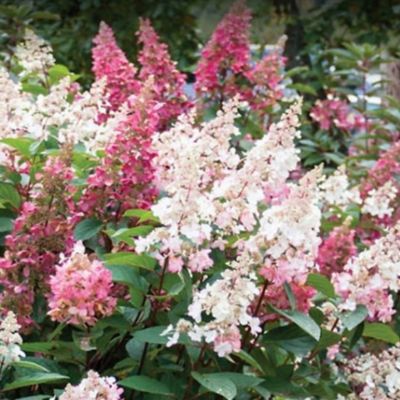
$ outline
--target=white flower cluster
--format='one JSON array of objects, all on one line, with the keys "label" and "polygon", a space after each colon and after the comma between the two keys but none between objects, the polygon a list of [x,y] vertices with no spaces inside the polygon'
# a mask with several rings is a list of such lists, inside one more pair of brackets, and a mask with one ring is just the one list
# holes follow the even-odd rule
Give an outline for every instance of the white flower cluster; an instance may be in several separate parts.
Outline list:
[{"label": "white flower cluster", "polygon": [[31,30],[27,29],[25,33],[24,41],[16,47],[15,55],[19,63],[23,68],[25,74],[33,73],[43,77],[49,68],[54,65],[55,61],[52,53],[52,49],[46,41],[39,37]]},{"label": "white flower cluster", "polygon": [[52,130],[57,132],[57,137],[60,143],[83,143],[90,152],[94,152],[105,147],[116,135],[120,124],[125,120],[128,112],[127,107],[121,107],[119,111],[113,114],[104,122],[100,124],[97,117],[104,111],[104,102],[105,80],[97,80],[89,91],[77,93],[71,102],[70,96],[72,83],[68,77],[63,79],[51,87],[48,94],[41,94],[36,96],[23,92],[21,86],[13,81],[5,69],[0,69],[0,137],[16,137],[25,136],[40,140],[47,140]]},{"label": "white flower cluster", "polygon": [[331,175],[322,182],[320,186],[321,194],[321,201],[324,206],[329,206],[346,207],[351,203],[360,204],[361,200],[359,192],[357,186],[351,187],[348,177],[346,173],[346,169],[344,165],[342,165]]},{"label": "white flower cluster", "polygon": [[10,311],[6,316],[0,323],[0,372],[5,369],[8,365],[12,363],[20,360],[20,358],[25,356],[20,347],[22,343],[22,338],[19,333],[20,326],[17,322],[16,317],[14,313]]},{"label": "white flower cluster", "polygon": [[354,389],[354,393],[346,398],[350,400],[396,400],[400,398],[400,347],[396,346],[382,352],[378,355],[367,353],[359,356],[349,361],[346,366],[344,371],[350,384]]},{"label": "white flower cluster", "polygon": [[350,260],[346,265],[343,272],[333,274],[332,278],[337,292],[344,298],[344,302],[340,306],[342,310],[354,310],[357,304],[364,304],[368,309],[370,318],[376,318],[382,321],[390,321],[393,313],[393,301],[389,291],[391,290],[396,292],[400,290],[400,223],[388,230],[387,235],[379,239],[369,248],[361,253],[356,257]]},{"label": "white flower cluster", "polygon": [[83,379],[78,386],[67,385],[63,394],[59,396],[59,400],[121,400],[123,391],[122,389],[117,387],[115,377],[100,377],[97,372],[90,370],[87,375],[87,378]]},{"label": "white flower cluster", "polygon": [[367,197],[364,201],[362,212],[374,216],[381,218],[387,216],[391,216],[394,210],[391,206],[392,201],[396,198],[398,192],[397,188],[393,185],[392,181],[387,181],[385,184],[377,189],[373,189],[369,192]]},{"label": "white flower cluster", "polygon": [[151,209],[163,225],[136,242],[136,252],[150,251],[173,272],[179,272],[185,264],[191,272],[202,272],[212,266],[213,262],[209,255],[212,248],[225,249],[228,236],[246,233],[247,238],[236,242],[232,250],[237,255],[229,263],[219,279],[194,292],[193,301],[188,310],[188,315],[194,323],[182,319],[175,328],[171,327],[166,332],[174,331],[169,344],[175,344],[181,333],[186,332],[192,340],[210,342],[221,357],[241,348],[240,326],[246,326],[254,336],[259,330],[259,319],[253,315],[250,309],[259,292],[257,285],[257,269],[266,266],[279,270],[283,281],[295,281],[304,284],[307,273],[314,267],[314,261],[320,240],[318,236],[321,215],[318,206],[318,182],[322,173],[319,168],[304,176],[299,184],[287,183],[290,171],[295,169],[299,160],[293,141],[299,135],[297,128],[299,123],[300,101],[291,106],[278,123],[272,125],[265,137],[255,142],[253,146],[241,159],[230,143],[231,136],[239,133],[233,122],[238,115],[239,102],[235,99],[226,103],[215,119],[196,128],[193,114],[184,117],[169,131],[157,136],[154,142],[158,155],[154,162],[158,169],[158,182],[165,196]]}]

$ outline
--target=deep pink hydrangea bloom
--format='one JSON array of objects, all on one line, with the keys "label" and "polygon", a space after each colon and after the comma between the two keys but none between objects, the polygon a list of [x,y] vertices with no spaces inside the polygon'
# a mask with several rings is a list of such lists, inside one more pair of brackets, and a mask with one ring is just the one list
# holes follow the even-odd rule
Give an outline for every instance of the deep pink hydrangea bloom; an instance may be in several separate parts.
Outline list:
[{"label": "deep pink hydrangea bloom", "polygon": [[105,268],[103,264],[98,260],[91,261],[84,251],[83,244],[79,243],[75,245],[73,254],[56,267],[55,274],[50,278],[49,313],[52,319],[60,322],[77,325],[94,325],[99,318],[111,315],[115,308],[117,299],[111,296],[111,291],[113,286],[111,271]]},{"label": "deep pink hydrangea bloom", "polygon": [[348,103],[337,98],[329,98],[324,100],[318,100],[311,110],[310,115],[313,120],[319,125],[320,129],[328,130],[334,127],[340,130],[349,131],[355,129],[361,129],[366,127],[366,122],[364,116],[350,108]]},{"label": "deep pink hydrangea bloom", "polygon": [[282,54],[282,47],[278,45],[273,51],[263,57],[246,75],[253,87],[253,92],[250,100],[250,104],[253,109],[263,113],[268,108],[272,106],[283,97],[282,83],[283,79],[283,70],[287,59]]},{"label": "deep pink hydrangea bloom", "polygon": [[48,289],[48,280],[56,265],[62,252],[68,253],[72,247],[73,243],[71,222],[65,217],[71,206],[71,199],[65,193],[73,193],[74,189],[70,184],[73,174],[66,161],[60,158],[50,158],[44,168],[43,172],[36,177],[41,180],[38,192],[33,188],[32,192],[33,196],[31,200],[23,203],[18,217],[15,221],[13,231],[5,238],[5,246],[6,250],[3,258],[0,258],[0,283],[3,287],[0,299],[0,303],[3,310],[11,310],[15,312],[19,322],[25,331],[33,324],[31,317],[36,293],[46,293]]},{"label": "deep pink hydrangea bloom", "polygon": [[107,100],[109,109],[115,111],[128,99],[128,97],[139,92],[140,84],[136,79],[136,69],[134,65],[128,61],[124,53],[117,45],[112,29],[105,23],[101,21],[99,32],[93,41],[95,45],[92,50],[93,66],[92,68],[97,80],[105,77],[107,82],[106,89],[108,96]]},{"label": "deep pink hydrangea bloom", "polygon": [[141,19],[138,34],[138,41],[142,46],[138,59],[141,65],[139,76],[142,82],[146,82],[149,78],[153,78],[153,88],[155,95],[154,100],[160,104],[158,109],[160,128],[164,128],[174,119],[188,108],[189,104],[183,90],[185,82],[185,75],[178,71],[176,64],[171,58],[169,54],[167,45],[161,42],[157,34],[148,19]]},{"label": "deep pink hydrangea bloom", "polygon": [[321,273],[329,277],[335,272],[341,272],[348,261],[352,257],[357,254],[357,248],[355,244],[355,231],[345,226],[337,227],[332,230],[329,235],[322,243],[319,248],[317,262],[320,268]]},{"label": "deep pink hydrangea bloom", "polygon": [[238,78],[243,80],[250,67],[250,50],[249,33],[251,17],[250,10],[244,6],[244,2],[240,1],[235,3],[229,12],[224,17],[218,25],[209,41],[204,48],[196,72],[196,90],[200,93],[208,97],[222,101],[239,93],[240,93],[245,100],[251,96],[251,89],[247,87],[243,87],[238,83]]}]

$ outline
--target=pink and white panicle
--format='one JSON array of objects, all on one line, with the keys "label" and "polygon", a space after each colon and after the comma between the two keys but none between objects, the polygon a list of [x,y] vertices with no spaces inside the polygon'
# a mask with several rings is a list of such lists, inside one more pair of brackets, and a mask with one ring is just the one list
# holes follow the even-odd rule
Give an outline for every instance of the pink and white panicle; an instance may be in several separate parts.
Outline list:
[{"label": "pink and white panicle", "polygon": [[241,93],[241,99],[247,99],[251,91],[247,88],[242,89],[237,80],[238,75],[244,77],[245,73],[249,70],[250,60],[250,47],[249,34],[251,15],[250,10],[245,6],[244,1],[237,1],[232,7],[228,14],[226,14],[213,33],[211,38],[204,48],[195,73],[196,77],[196,90],[205,97],[222,101]]},{"label": "pink and white panicle", "polygon": [[146,82],[149,78],[153,79],[154,100],[158,103],[158,109],[160,129],[167,127],[171,121],[175,120],[177,116],[186,110],[189,104],[183,90],[185,79],[185,75],[178,71],[176,64],[171,58],[169,54],[167,44],[161,43],[157,34],[148,19],[141,19],[138,34],[138,41],[142,46],[138,59],[141,65],[139,77],[142,82]]},{"label": "pink and white panicle", "polygon": [[[195,292],[188,314],[195,322],[180,321],[171,340],[176,340],[180,329],[188,333],[193,340],[199,341],[203,338],[214,345],[214,349],[222,356],[238,350],[241,345],[240,326],[249,326],[253,334],[258,333],[260,320],[252,314],[251,307],[259,292],[257,285],[257,273],[273,275],[276,283],[282,285],[282,280],[304,285],[307,273],[313,267],[319,243],[318,234],[320,215],[317,205],[317,181],[321,172],[314,171],[303,178],[299,185],[286,183],[291,170],[295,169],[299,158],[293,142],[298,133],[300,101],[291,106],[278,123],[272,124],[266,136],[255,142],[253,147],[241,158],[230,144],[230,137],[239,133],[234,124],[240,104],[237,98],[226,103],[215,119],[196,127],[193,113],[181,117],[171,130],[155,137],[153,143],[158,155],[155,159],[157,182],[165,195],[151,209],[163,225],[155,229],[146,237],[136,241],[137,252],[151,251],[170,272],[177,272],[186,267],[193,273],[202,273],[214,264],[209,255],[212,249],[223,250],[227,244],[226,239],[233,234],[247,233],[250,237],[244,241],[238,241],[234,247],[237,256],[230,262],[219,280]],[[205,314],[212,318],[208,322],[202,321]],[[263,212],[260,206],[269,207]]]},{"label": "pink and white panicle", "polygon": [[[95,45],[92,50],[93,66],[92,68],[97,80],[104,78],[106,79],[106,89],[107,95],[108,111],[115,111],[126,102],[129,97],[138,93],[140,89],[140,84],[136,79],[136,74],[137,70],[133,64],[129,62],[124,53],[117,45],[112,29],[105,23],[101,22],[99,31],[93,42]],[[107,118],[105,114],[102,119]]]},{"label": "pink and white panicle", "polygon": [[122,400],[123,390],[116,385],[116,379],[113,377],[101,377],[97,372],[90,370],[87,374],[87,378],[82,380],[79,385],[73,386],[69,384],[65,387],[65,391],[60,395],[59,400],[77,400],[81,399],[90,400]]},{"label": "pink and white panicle", "polygon": [[98,260],[90,260],[88,256],[84,253],[84,246],[79,242],[74,245],[73,253],[69,257],[62,259],[60,264],[56,268],[55,274],[50,279],[49,311],[48,313],[52,319],[61,322],[76,325],[94,325],[98,319],[112,314],[116,305],[116,300],[111,294],[113,285],[111,272]]},{"label": "pink and white panicle", "polygon": [[343,272],[333,274],[333,281],[336,291],[344,300],[340,307],[343,310],[354,310],[357,304],[362,304],[366,306],[371,320],[378,320],[384,322],[390,321],[395,311],[393,308],[393,301],[390,291],[396,292],[400,290],[400,272],[399,268],[400,258],[400,225],[399,224],[389,229],[388,233],[379,239],[369,248],[350,260],[345,266]]}]

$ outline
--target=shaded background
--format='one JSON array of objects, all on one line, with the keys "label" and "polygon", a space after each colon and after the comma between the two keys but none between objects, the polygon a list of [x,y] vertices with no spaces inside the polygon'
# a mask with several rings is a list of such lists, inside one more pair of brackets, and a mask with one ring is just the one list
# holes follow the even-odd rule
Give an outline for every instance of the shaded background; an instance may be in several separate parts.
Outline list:
[{"label": "shaded background", "polygon": [[[138,18],[142,16],[150,18],[161,37],[169,46],[173,58],[178,61],[179,68],[188,73],[189,77],[198,58],[200,46],[206,42],[216,25],[232,4],[231,0],[214,1],[200,0],[39,0],[22,1],[0,0],[0,46],[1,55],[6,62],[15,45],[23,35],[24,27],[28,25],[49,41],[53,47],[57,62],[66,65],[71,70],[81,74],[81,83],[86,84],[91,81],[91,61],[90,52],[93,38],[98,29],[99,23],[103,20],[112,26],[119,43],[130,59],[134,61],[137,53],[135,33],[138,27]],[[248,5],[253,10],[252,42],[263,46],[268,43],[274,43],[285,32],[289,38],[286,49],[289,67],[302,64],[310,64],[310,58],[319,48],[340,47],[347,41],[376,44],[393,42],[393,50],[398,44],[395,32],[400,32],[400,0],[248,0]]]}]

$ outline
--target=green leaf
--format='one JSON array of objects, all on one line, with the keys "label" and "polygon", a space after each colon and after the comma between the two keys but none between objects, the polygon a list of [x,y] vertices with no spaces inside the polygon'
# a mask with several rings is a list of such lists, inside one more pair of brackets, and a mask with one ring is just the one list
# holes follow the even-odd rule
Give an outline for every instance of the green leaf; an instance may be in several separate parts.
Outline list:
[{"label": "green leaf", "polygon": [[49,395],[33,395],[35,396],[23,397],[16,399],[18,400],[45,400],[50,399],[51,396]]},{"label": "green leaf", "polygon": [[140,225],[142,226],[138,226],[131,228],[122,228],[113,233],[110,237],[113,239],[121,240],[138,236],[144,236],[151,232],[154,229],[153,226],[147,225]]},{"label": "green leaf", "polygon": [[305,332],[300,327],[295,324],[288,324],[290,325],[278,327],[271,330],[266,333],[263,338],[263,343],[270,344],[272,343],[277,345],[289,352],[301,357],[306,355],[309,352],[316,346],[317,342]]},{"label": "green leaf", "polygon": [[4,143],[13,148],[17,150],[18,150],[19,153],[28,158],[30,157],[30,147],[34,141],[33,139],[22,137],[24,138],[6,138],[1,140],[0,143]]},{"label": "green leaf", "polygon": [[284,282],[284,289],[287,297],[289,301],[290,306],[292,310],[296,310],[296,299],[294,295],[290,285],[286,282]]},{"label": "green leaf", "polygon": [[149,270],[153,270],[157,264],[155,259],[145,254],[140,254],[140,255],[129,252],[120,252],[116,253],[109,253],[104,255],[105,262],[109,265],[125,265],[133,267],[137,267]]},{"label": "green leaf", "polygon": [[262,383],[263,379],[260,378],[252,375],[246,375],[241,373],[233,372],[219,372],[217,373],[213,373],[212,375],[216,377],[226,378],[232,381],[235,385],[238,391],[239,390],[243,390],[249,388],[253,388]]},{"label": "green leaf", "polygon": [[0,182],[0,199],[16,208],[19,208],[21,201],[20,195],[14,186],[8,183]]},{"label": "green leaf", "polygon": [[15,379],[12,383],[6,384],[3,390],[7,391],[30,386],[48,383],[52,383],[69,380],[69,377],[67,376],[55,373],[37,373],[30,375]]},{"label": "green leaf", "polygon": [[219,374],[201,374],[195,371],[193,371],[191,375],[197,382],[209,391],[217,394],[223,397],[228,400],[234,399],[237,394],[237,390],[235,385],[232,380],[226,377]]},{"label": "green leaf", "polygon": [[103,225],[101,221],[97,220],[98,219],[90,218],[92,219],[87,219],[82,221],[75,227],[74,232],[74,236],[75,240],[80,241],[87,240],[93,237],[98,233],[101,231]]},{"label": "green leaf", "polygon": [[0,217],[0,232],[10,232],[13,228],[13,219],[5,217]]},{"label": "green leaf", "polygon": [[331,298],[335,297],[335,293],[334,288],[332,284],[326,276],[320,274],[314,273],[310,274],[309,273],[306,284],[314,288],[329,298]]},{"label": "green leaf", "polygon": [[41,95],[46,95],[48,94],[48,90],[43,86],[38,84],[34,84],[25,82],[26,83],[22,83],[22,90],[27,93],[30,93],[36,95],[43,94]]},{"label": "green leaf", "polygon": [[122,380],[117,383],[120,385],[132,389],[143,392],[160,395],[171,396],[173,395],[167,385],[159,381],[149,377],[141,375],[132,376]]},{"label": "green leaf", "polygon": [[130,209],[132,210],[127,210],[124,214],[125,217],[134,217],[138,218],[140,223],[147,221],[151,221],[159,223],[159,219],[158,218],[154,216],[152,212],[148,210],[136,209]]},{"label": "green leaf", "polygon": [[356,309],[353,311],[348,312],[343,316],[342,321],[344,325],[348,330],[352,330],[353,329],[358,325],[363,322],[368,315],[368,309],[363,305],[357,305]]},{"label": "green leaf", "polygon": [[317,94],[316,90],[311,86],[309,85],[298,83],[295,83],[287,85],[287,87],[295,90],[301,93],[311,94],[312,95],[316,96]]},{"label": "green leaf", "polygon": [[45,372],[49,372],[49,370],[45,367],[44,366],[31,361],[23,360],[23,359],[15,362],[11,364],[15,367],[21,367],[34,370]]},{"label": "green leaf", "polygon": [[397,344],[400,340],[399,336],[396,333],[390,326],[382,323],[366,323],[363,332],[363,336],[372,338],[393,344]]},{"label": "green leaf", "polygon": [[321,332],[320,328],[313,319],[309,316],[305,314],[301,313],[297,311],[286,311],[280,310],[270,305],[270,308],[275,312],[283,316],[298,326],[312,337],[318,341],[320,338]]},{"label": "green leaf", "polygon": [[248,364],[249,365],[261,372],[263,372],[263,369],[256,359],[252,356],[243,350],[240,351],[234,354],[237,357]]}]

